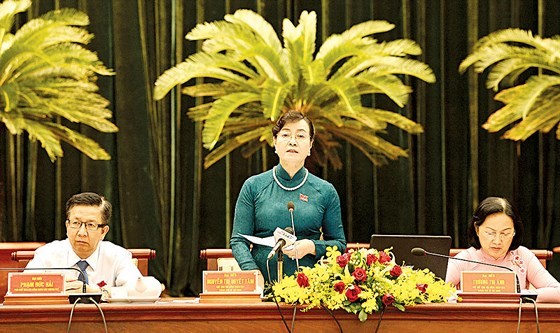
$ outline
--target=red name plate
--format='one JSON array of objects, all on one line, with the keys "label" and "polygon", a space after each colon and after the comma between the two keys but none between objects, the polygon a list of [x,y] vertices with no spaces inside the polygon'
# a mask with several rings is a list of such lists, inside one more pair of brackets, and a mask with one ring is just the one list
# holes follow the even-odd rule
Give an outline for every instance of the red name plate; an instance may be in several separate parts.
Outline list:
[{"label": "red name plate", "polygon": [[203,271],[203,293],[233,293],[237,292],[241,293],[254,292],[258,292],[257,285],[257,281],[258,271],[237,271],[233,272],[217,271]]},{"label": "red name plate", "polygon": [[14,295],[19,294],[64,294],[65,291],[64,286],[65,279],[63,273],[22,273],[8,273],[8,294]]},{"label": "red name plate", "polygon": [[461,274],[461,288],[463,292],[473,292],[496,293],[516,293],[517,291],[516,277],[514,272],[473,271],[463,271]]}]

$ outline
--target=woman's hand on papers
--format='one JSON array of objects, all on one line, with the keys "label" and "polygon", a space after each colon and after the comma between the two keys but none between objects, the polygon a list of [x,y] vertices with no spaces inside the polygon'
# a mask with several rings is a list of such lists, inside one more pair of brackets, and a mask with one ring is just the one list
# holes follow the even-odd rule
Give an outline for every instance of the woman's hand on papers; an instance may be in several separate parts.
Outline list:
[{"label": "woman's hand on papers", "polygon": [[316,251],[314,242],[308,239],[303,239],[297,241],[291,245],[286,246],[282,248],[283,253],[289,257],[293,259],[299,259],[303,258],[306,254],[311,254],[315,255]]}]

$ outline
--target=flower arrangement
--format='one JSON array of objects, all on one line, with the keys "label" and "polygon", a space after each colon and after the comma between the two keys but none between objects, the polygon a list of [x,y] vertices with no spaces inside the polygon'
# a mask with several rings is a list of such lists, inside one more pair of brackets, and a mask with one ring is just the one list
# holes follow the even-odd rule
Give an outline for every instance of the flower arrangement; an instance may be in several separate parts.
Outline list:
[{"label": "flower arrangement", "polygon": [[422,270],[396,264],[389,249],[381,251],[374,249],[361,249],[342,254],[337,248],[328,247],[325,259],[311,267],[300,267],[300,271],[291,276],[287,276],[272,286],[273,294],[277,301],[293,304],[305,305],[303,311],[322,306],[332,310],[343,309],[350,313],[357,314],[360,321],[366,321],[368,315],[378,311],[387,306],[392,306],[402,311],[408,306],[416,304],[446,302],[457,290],[451,285],[446,283],[427,269]]}]

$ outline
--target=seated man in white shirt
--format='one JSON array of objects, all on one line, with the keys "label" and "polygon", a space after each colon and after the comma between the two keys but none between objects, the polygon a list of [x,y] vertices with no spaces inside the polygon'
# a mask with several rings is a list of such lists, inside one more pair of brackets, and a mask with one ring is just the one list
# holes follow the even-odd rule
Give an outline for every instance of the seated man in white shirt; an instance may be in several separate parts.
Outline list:
[{"label": "seated man in white shirt", "polygon": [[131,253],[125,249],[108,241],[102,241],[109,230],[108,224],[112,211],[112,206],[104,197],[94,193],[86,192],[72,196],[66,203],[66,219],[65,223],[68,238],[64,240],[51,242],[37,249],[32,260],[28,263],[27,268],[47,268],[74,267],[86,272],[83,276],[76,270],[70,270],[67,275],[66,291],[70,293],[75,292],[82,292],[83,282],[79,280],[85,280],[87,292],[99,292],[101,288],[108,290],[112,287],[120,287],[129,282],[134,282],[143,275],[133,263]]}]

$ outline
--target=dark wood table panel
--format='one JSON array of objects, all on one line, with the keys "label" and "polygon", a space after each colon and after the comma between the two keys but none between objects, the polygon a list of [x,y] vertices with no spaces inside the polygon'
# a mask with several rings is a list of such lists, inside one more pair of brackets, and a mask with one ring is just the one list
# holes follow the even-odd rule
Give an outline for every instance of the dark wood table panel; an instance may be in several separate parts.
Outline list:
[{"label": "dark wood table panel", "polygon": [[[206,333],[287,332],[274,303],[244,304],[201,304],[183,303],[168,300],[153,304],[141,304],[105,303],[101,305],[107,321],[109,332],[175,332],[195,332]],[[445,332],[477,333],[482,332],[517,332],[518,305],[513,303],[495,304],[474,304],[433,304],[410,307],[404,313],[391,308],[384,315],[379,332],[400,332],[404,333]],[[12,306],[2,305],[0,309],[0,331],[6,333],[39,332],[65,332],[70,314],[71,305]],[[311,333],[328,332],[338,332],[338,327],[330,315],[324,310],[315,309],[308,312],[297,311],[295,332]],[[103,332],[102,319],[95,306],[80,304],[75,308],[71,332]],[[334,314],[345,332],[374,332],[378,315],[370,316],[366,323],[360,323],[356,316],[342,311],[335,311]],[[560,332],[560,304],[539,304],[539,319],[541,332]],[[521,332],[536,332],[535,316],[532,304],[524,304],[522,310]],[[280,307],[289,326],[293,308],[284,305]]]}]

